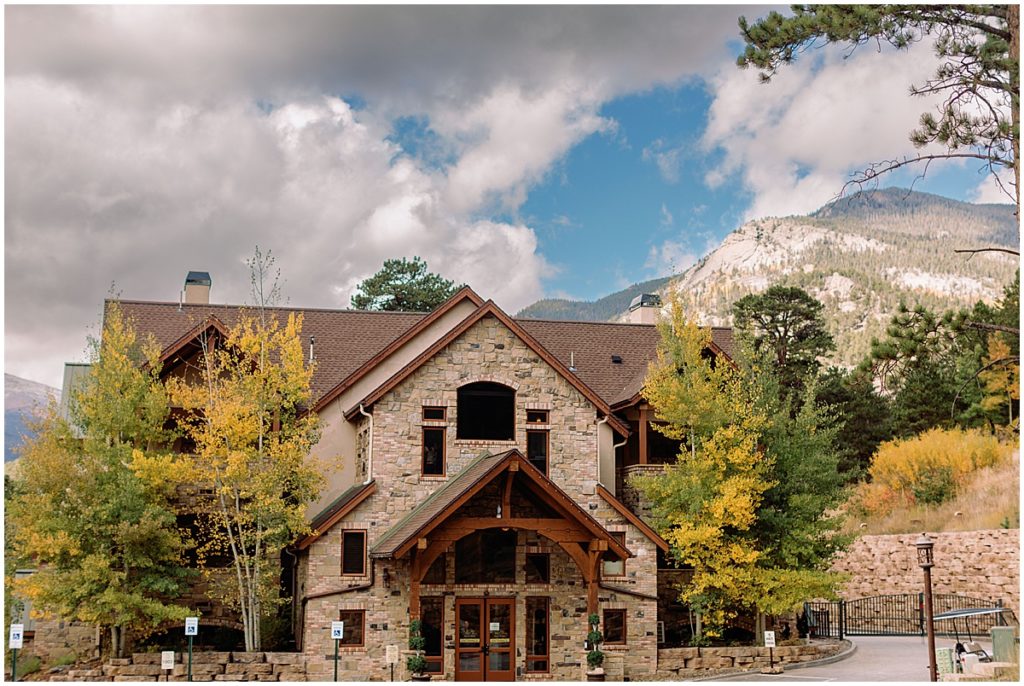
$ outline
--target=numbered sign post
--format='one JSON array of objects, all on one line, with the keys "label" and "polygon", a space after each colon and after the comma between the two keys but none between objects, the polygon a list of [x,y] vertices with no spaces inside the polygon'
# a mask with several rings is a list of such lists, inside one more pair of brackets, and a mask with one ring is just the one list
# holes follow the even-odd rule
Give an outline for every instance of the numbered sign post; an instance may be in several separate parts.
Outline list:
[{"label": "numbered sign post", "polygon": [[23,648],[24,624],[12,624],[10,628],[9,643],[9,647],[12,653],[12,660],[11,671],[12,681],[17,681],[17,655],[19,650]]},{"label": "numbered sign post", "polygon": [[175,658],[175,651],[161,651],[161,669],[172,670],[174,666]]},{"label": "numbered sign post", "polygon": [[773,655],[773,650],[776,645],[775,635],[775,631],[764,631],[764,645],[769,648],[770,667],[774,668]]},{"label": "numbered sign post", "polygon": [[344,621],[332,621],[331,626],[331,637],[334,641],[334,681],[338,682],[338,670],[339,648],[340,642],[344,637]]},{"label": "numbered sign post", "polygon": [[185,634],[188,639],[188,657],[187,680],[192,682],[192,657],[193,639],[198,633],[198,617],[187,617],[185,620]]}]

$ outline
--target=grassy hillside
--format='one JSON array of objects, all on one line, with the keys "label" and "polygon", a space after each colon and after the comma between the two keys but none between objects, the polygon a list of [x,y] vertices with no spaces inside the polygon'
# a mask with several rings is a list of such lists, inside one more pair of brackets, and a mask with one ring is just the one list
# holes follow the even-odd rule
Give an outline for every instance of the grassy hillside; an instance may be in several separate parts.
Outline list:
[{"label": "grassy hillside", "polygon": [[917,505],[899,508],[885,515],[870,517],[850,517],[847,522],[848,531],[864,534],[885,534],[952,531],[964,531],[1020,527],[1019,461],[1015,459],[1006,463],[978,470],[958,495],[952,500],[936,505]]}]

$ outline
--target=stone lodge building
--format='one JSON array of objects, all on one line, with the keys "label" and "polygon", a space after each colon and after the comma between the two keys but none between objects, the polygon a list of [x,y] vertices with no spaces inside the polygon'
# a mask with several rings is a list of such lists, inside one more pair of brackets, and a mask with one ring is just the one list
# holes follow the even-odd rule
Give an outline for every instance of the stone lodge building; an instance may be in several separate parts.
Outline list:
[{"label": "stone lodge building", "polygon": [[[630,475],[675,459],[679,446],[648,428],[653,416],[640,393],[649,361],[655,358],[659,335],[653,323],[658,303],[646,295],[636,300],[630,316],[639,323],[621,324],[514,319],[466,287],[430,314],[286,308],[304,315],[302,338],[315,365],[312,408],[322,420],[322,437],[314,454],[335,466],[322,499],[309,510],[313,532],[284,555],[286,583],[292,585],[296,644],[306,656],[309,679],[330,680],[333,661],[332,621],[345,621],[345,635],[340,644],[340,679],[388,680],[387,647],[402,654],[394,678],[407,678],[404,662],[410,618],[422,618],[429,669],[437,678],[452,680],[580,680],[586,668],[584,645],[589,612],[601,616],[608,678],[649,679],[657,668],[657,647],[672,630],[675,607],[665,543],[637,513],[641,508],[626,482]],[[120,302],[140,333],[152,333],[163,348],[164,374],[176,374],[199,353],[199,336],[234,325],[240,308],[209,304],[210,277],[186,283],[185,303]],[[712,354],[728,357],[732,346],[731,330],[713,329]]]}]

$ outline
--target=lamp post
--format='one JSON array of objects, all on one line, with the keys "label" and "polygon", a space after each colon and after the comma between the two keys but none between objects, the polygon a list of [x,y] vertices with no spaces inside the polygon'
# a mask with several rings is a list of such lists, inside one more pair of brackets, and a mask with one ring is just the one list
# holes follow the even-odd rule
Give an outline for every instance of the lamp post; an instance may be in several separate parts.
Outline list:
[{"label": "lamp post", "polygon": [[934,562],[933,554],[934,542],[923,532],[921,536],[915,543],[917,550],[917,562],[924,572],[924,588],[925,610],[928,642],[930,681],[937,682],[935,639],[933,617],[933,600],[932,593],[931,572]]}]

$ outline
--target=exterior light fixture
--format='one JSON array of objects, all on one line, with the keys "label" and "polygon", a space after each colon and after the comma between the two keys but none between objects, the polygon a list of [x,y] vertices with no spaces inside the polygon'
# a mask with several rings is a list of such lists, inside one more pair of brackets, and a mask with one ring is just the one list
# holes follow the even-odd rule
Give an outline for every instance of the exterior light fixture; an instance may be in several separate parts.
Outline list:
[{"label": "exterior light fixture", "polygon": [[933,614],[933,606],[931,570],[934,565],[934,542],[924,532],[915,543],[918,564],[924,572],[924,596],[925,606],[924,611],[926,622],[928,641],[930,679],[933,683],[937,681],[937,671]]}]

